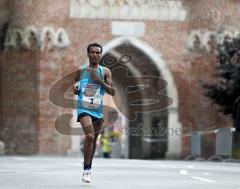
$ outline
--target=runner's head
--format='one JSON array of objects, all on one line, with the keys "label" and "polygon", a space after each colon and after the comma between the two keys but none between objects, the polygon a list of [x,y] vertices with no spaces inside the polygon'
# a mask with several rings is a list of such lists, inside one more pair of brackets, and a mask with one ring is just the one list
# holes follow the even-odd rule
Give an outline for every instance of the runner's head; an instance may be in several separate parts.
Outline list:
[{"label": "runner's head", "polygon": [[87,53],[89,60],[90,64],[98,64],[102,54],[102,46],[97,43],[92,43],[88,45],[87,49]]}]

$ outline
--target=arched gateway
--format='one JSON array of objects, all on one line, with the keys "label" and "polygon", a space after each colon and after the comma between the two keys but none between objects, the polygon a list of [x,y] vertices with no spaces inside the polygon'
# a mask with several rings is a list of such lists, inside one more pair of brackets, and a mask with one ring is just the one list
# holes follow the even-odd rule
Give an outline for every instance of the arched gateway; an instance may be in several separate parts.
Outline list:
[{"label": "arched gateway", "polygon": [[[171,73],[166,63],[162,60],[161,55],[150,46],[147,43],[143,42],[136,38],[130,37],[119,37],[114,39],[108,43],[104,45],[103,59],[110,54],[117,58],[117,59],[126,54],[136,58],[131,59],[132,63],[125,66],[131,76],[137,76],[137,77],[151,74],[153,76],[158,76],[165,80],[168,84],[165,90],[165,95],[173,99],[171,106],[158,112],[144,113],[138,117],[144,127],[153,127],[154,125],[165,128],[165,135],[157,137],[141,136],[133,136],[129,135],[129,158],[161,158],[165,156],[169,158],[176,158],[180,157],[181,153],[181,138],[180,134],[181,125],[178,121],[178,96],[176,87]],[[128,125],[128,129],[134,128],[140,122],[129,121]],[[116,80],[122,80],[122,78],[117,78],[113,74],[113,79],[118,85],[121,89],[122,83]],[[126,100],[123,100],[123,104],[126,104]],[[142,64],[146,64],[147,61],[148,65],[142,66]],[[124,92],[124,89],[120,90]],[[129,112],[126,109],[125,112]],[[136,81],[136,86],[138,83]],[[141,60],[143,61],[141,64]]]}]

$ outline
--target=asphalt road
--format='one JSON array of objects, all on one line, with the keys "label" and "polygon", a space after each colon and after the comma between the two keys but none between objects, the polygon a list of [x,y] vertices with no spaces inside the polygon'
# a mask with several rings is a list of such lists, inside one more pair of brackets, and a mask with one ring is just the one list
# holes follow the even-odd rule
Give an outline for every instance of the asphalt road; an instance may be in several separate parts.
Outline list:
[{"label": "asphalt road", "polygon": [[159,189],[240,189],[240,163],[193,162],[191,161],[161,161],[157,160],[153,161],[139,160],[105,159],[95,159],[92,176],[92,183],[88,184],[81,181],[82,171],[82,158],[62,157],[14,157],[2,156],[0,159],[0,189],[76,189],[74,188],[82,189],[86,188],[99,189],[150,189],[154,188]]}]

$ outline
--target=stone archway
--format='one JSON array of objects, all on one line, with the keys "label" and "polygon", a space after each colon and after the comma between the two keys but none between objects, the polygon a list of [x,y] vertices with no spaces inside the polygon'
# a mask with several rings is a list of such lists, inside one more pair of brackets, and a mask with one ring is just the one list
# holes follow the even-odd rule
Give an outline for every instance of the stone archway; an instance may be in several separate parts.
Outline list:
[{"label": "stone archway", "polygon": [[[124,44],[127,44],[142,52],[151,60],[152,66],[154,66],[160,74],[163,79],[168,82],[166,90],[166,95],[172,98],[173,102],[171,106],[167,108],[167,129],[168,133],[167,140],[167,147],[165,157],[170,158],[179,158],[181,154],[181,136],[173,133],[182,128],[180,123],[178,121],[178,96],[176,87],[171,73],[166,63],[162,60],[161,55],[150,46],[146,43],[141,41],[138,39],[131,37],[119,37],[114,39],[105,45],[104,44],[103,50],[104,48],[103,56],[107,55],[109,52],[113,54],[116,50],[116,48],[120,47]],[[141,137],[143,138],[138,139],[134,142],[138,141],[140,146],[141,146],[142,150],[136,150],[135,154],[132,158],[151,158],[151,149],[151,143],[155,141],[148,138]],[[143,116],[143,124],[151,124],[152,120],[148,119],[147,116]],[[132,75],[136,75],[138,72],[138,68],[128,68]],[[136,155],[136,154],[143,153],[142,155]],[[129,157],[131,158],[131,153]],[[130,150],[131,152],[131,145]]]}]

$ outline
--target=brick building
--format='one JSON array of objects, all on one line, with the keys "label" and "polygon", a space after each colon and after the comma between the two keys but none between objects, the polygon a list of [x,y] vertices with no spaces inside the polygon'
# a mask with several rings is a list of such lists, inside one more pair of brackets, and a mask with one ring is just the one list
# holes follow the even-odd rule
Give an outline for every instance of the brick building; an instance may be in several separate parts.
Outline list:
[{"label": "brick building", "polygon": [[[167,131],[180,131],[181,134],[166,133],[160,136],[138,135],[129,135],[127,142],[129,147],[128,158],[176,158],[185,157],[189,152],[189,132],[196,130],[206,131],[221,127],[232,127],[231,119],[218,112],[218,107],[214,106],[204,95],[201,86],[201,81],[211,80],[211,75],[216,63],[214,47],[216,42],[221,44],[227,36],[231,37],[238,35],[239,10],[240,4],[235,0],[207,0],[192,1],[188,0],[29,0],[0,0],[0,68],[1,80],[0,103],[1,111],[0,140],[4,141],[7,154],[51,154],[66,155],[73,147],[73,136],[59,133],[55,127],[55,122],[58,117],[67,113],[73,114],[73,106],[67,106],[60,102],[73,97],[70,91],[70,80],[66,76],[76,70],[87,61],[86,48],[90,42],[99,42],[104,48],[102,64],[109,67],[113,73],[113,80],[118,89],[117,95],[114,100],[118,108],[128,116],[134,111],[129,103],[130,97],[126,92],[130,76],[139,78],[148,76],[159,77],[167,82],[166,88],[162,89],[160,84],[155,81],[148,81],[151,88],[141,93],[141,98],[146,99],[156,94],[159,90],[169,98],[159,97],[163,104],[158,111],[150,112],[148,107],[142,106],[137,119],[125,122],[125,128],[162,128]],[[64,78],[59,93],[49,94],[56,82]],[[139,86],[142,81],[135,78],[130,82]],[[213,144],[211,136],[208,141],[209,153]],[[128,64],[121,64],[124,57],[129,59]],[[117,62],[110,60],[108,56],[113,56]],[[117,70],[119,63],[123,69]],[[67,89],[66,98],[62,97]],[[54,99],[60,104],[54,103]]]}]

